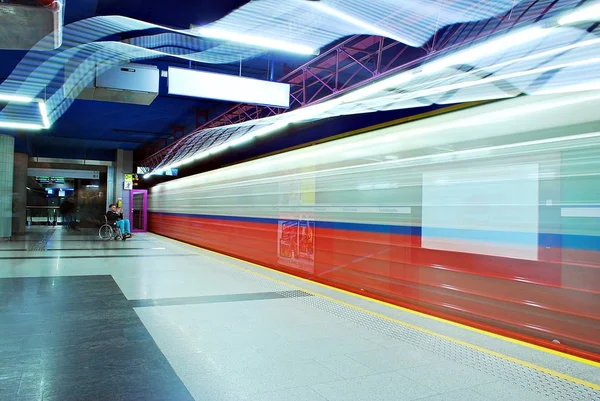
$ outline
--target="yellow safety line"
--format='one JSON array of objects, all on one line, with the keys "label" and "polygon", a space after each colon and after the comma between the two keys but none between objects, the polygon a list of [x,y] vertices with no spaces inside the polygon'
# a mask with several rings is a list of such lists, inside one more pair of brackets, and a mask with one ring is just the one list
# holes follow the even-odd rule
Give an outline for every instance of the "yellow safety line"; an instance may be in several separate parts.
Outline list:
[{"label": "yellow safety line", "polygon": [[210,250],[174,239],[152,233],[162,238],[199,249],[210,254],[196,253],[200,255],[205,256],[237,269],[262,277],[281,284],[289,286],[310,294],[382,319],[464,346],[544,373],[581,385],[600,391],[600,385],[583,380],[546,368],[512,357],[451,337],[369,310],[313,291],[234,264],[209,255],[214,254],[289,277],[359,298],[374,302],[406,312],[446,323],[496,338],[514,343],[600,368],[600,363],[531,344],[474,328],[465,325],[415,311],[347,291],[299,277],[264,266]]}]

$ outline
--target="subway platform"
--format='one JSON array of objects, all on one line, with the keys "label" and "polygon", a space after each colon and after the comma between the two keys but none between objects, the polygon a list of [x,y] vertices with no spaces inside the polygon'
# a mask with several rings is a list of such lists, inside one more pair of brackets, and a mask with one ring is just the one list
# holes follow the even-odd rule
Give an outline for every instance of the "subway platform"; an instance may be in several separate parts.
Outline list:
[{"label": "subway platform", "polygon": [[147,233],[135,235],[128,241],[102,242],[93,231],[72,232],[59,228],[33,227],[24,236],[0,244],[0,400],[68,401],[73,400],[319,401],[398,400],[445,401],[458,400],[600,400],[600,364],[493,335],[372,300]]}]

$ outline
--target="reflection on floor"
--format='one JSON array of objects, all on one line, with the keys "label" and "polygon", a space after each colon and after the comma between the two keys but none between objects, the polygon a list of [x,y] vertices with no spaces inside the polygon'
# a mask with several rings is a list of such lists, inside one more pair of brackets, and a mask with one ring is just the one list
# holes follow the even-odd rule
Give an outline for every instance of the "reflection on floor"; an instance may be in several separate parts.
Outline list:
[{"label": "reflection on floor", "polygon": [[335,401],[340,400],[545,400],[549,399],[600,400],[600,366],[554,355],[356,297],[149,234],[138,234],[128,241],[101,242],[93,232],[71,233],[61,228],[34,228],[27,235],[0,245],[0,400],[237,400]]}]

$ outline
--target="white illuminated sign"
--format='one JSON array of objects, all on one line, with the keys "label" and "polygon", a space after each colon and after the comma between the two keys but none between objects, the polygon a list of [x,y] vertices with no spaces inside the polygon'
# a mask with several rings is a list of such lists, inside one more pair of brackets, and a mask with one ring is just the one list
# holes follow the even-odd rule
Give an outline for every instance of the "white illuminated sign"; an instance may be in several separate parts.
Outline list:
[{"label": "white illuminated sign", "polygon": [[290,85],[281,83],[247,78],[231,75],[211,73],[194,70],[169,67],[169,83],[168,94],[220,100],[252,104],[289,108],[290,98]]}]

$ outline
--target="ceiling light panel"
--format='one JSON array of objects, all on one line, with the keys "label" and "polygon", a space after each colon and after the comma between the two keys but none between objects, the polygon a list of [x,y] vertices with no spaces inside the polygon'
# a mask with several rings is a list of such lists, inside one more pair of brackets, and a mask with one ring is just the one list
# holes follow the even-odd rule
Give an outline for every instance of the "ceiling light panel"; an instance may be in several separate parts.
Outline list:
[{"label": "ceiling light panel", "polygon": [[[250,2],[222,19],[212,24],[187,30],[177,30],[121,16],[99,16],[75,22],[64,27],[62,48],[42,53],[36,46],[24,58],[7,80],[0,85],[0,93],[14,93],[16,88],[22,88],[27,96],[47,98],[48,119],[50,124],[62,115],[93,76],[97,64],[101,69],[129,62],[168,55],[204,63],[230,63],[257,56],[265,51],[294,52],[308,56],[324,46],[345,36],[359,34],[381,35],[419,47],[443,26],[460,22],[488,19],[506,12],[514,6],[514,0],[458,0],[451,2],[377,0],[367,3],[356,0],[323,0],[317,3],[301,0],[263,0]],[[162,30],[160,35],[143,36],[120,43],[95,41],[126,32],[141,32],[149,29]],[[68,66],[66,76],[61,76],[64,65]]]},{"label": "ceiling light panel", "polygon": [[32,98],[32,101],[28,103],[22,102],[11,102],[0,108],[0,128],[11,129],[16,129],[37,130],[49,127],[49,123],[46,118],[42,113],[43,110],[39,107],[42,103]]},{"label": "ceiling light panel", "polygon": [[[263,128],[267,135],[276,134],[285,128],[285,120],[299,122],[311,118],[322,118],[380,110],[392,110],[434,104],[448,104],[469,101],[499,99],[513,97],[523,93],[528,94],[561,92],[562,87],[578,88],[577,83],[590,82],[594,84],[594,77],[600,76],[600,58],[590,57],[600,53],[600,43],[594,33],[584,33],[560,29],[552,29],[539,35],[533,40],[525,40],[517,44],[513,41],[506,41],[506,47],[497,47],[494,53],[481,54],[481,58],[471,57],[471,69],[466,71],[435,68],[428,69],[426,64],[420,69],[402,72],[365,87],[312,107],[318,106],[316,113],[300,114],[302,109],[274,117],[272,125],[281,124],[275,128]],[[252,138],[238,137],[230,146],[246,143]],[[167,157],[162,164],[167,167],[173,160]],[[198,149],[198,154],[205,154],[210,148]],[[254,126],[246,135],[253,136]],[[495,38],[496,47],[503,43]],[[444,58],[438,58],[434,63],[443,62]],[[255,121],[250,124],[259,124],[261,120]],[[590,85],[591,91],[598,85]],[[196,135],[204,135],[202,130]],[[218,150],[223,151],[227,147],[222,147]],[[294,112],[297,117],[294,121]]]}]

